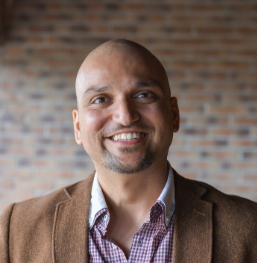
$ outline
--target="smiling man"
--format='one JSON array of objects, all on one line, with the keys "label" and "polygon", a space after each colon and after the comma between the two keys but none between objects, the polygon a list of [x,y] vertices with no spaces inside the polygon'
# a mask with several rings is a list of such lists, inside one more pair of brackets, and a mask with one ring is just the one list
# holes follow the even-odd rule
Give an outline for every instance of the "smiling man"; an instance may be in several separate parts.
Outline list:
[{"label": "smiling man", "polygon": [[49,262],[67,263],[74,262],[167,262],[180,263],[223,262],[244,263],[257,262],[257,203],[238,197],[225,195],[207,184],[183,178],[174,171],[166,160],[173,137],[173,133],[179,131],[179,112],[176,98],[171,96],[169,84],[164,68],[155,56],[142,46],[127,40],[112,40],[101,45],[90,53],[80,67],[76,81],[77,109],[73,111],[73,119],[76,142],[84,147],[94,163],[95,171],[83,181],[45,196],[9,206],[1,217],[0,226],[0,262],[38,263]]}]

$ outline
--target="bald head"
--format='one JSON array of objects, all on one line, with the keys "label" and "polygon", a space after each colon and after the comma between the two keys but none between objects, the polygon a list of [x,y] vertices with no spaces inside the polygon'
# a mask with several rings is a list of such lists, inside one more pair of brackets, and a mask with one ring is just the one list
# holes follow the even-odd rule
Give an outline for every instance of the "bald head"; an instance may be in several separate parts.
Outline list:
[{"label": "bald head", "polygon": [[129,40],[121,39],[114,39],[106,42],[102,44],[89,53],[85,60],[83,62],[78,72],[76,80],[76,93],[78,97],[80,91],[88,80],[90,76],[87,74],[92,67],[96,69],[96,72],[104,64],[107,68],[117,62],[116,60],[121,60],[124,66],[129,63],[129,67],[134,67],[136,63],[138,67],[139,65],[143,68],[148,68],[156,82],[157,82],[165,88],[168,93],[168,96],[170,96],[170,92],[168,80],[165,70],[159,60],[147,49],[139,44]]},{"label": "bald head", "polygon": [[121,52],[125,53],[128,55],[133,55],[136,57],[143,57],[146,59],[155,61],[156,65],[160,67],[165,71],[163,67],[157,58],[147,49],[141,45],[132,41],[123,39],[116,39],[105,42],[90,52],[86,59],[85,60],[82,64],[83,67],[84,62],[93,57],[97,58],[97,57],[105,55],[110,56],[116,53]]}]

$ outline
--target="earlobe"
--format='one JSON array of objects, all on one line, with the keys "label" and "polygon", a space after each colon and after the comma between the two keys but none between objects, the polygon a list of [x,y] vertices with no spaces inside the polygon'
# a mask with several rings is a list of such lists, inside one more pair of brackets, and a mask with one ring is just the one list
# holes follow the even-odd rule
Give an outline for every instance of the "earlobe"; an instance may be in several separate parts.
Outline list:
[{"label": "earlobe", "polygon": [[173,120],[172,118],[173,124],[173,132],[178,132],[180,125],[180,118],[178,105],[177,98],[175,97],[171,97],[170,100],[172,114]]},{"label": "earlobe", "polygon": [[78,142],[76,143],[80,145],[82,144],[81,135],[80,126],[79,119],[78,110],[73,110],[72,114],[73,118],[73,123],[74,129],[75,141]]}]

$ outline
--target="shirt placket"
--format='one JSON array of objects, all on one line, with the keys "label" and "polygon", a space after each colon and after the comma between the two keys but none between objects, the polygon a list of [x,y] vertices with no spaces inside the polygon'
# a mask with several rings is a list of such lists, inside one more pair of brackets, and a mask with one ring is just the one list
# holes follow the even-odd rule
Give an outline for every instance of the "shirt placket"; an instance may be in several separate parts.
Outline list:
[{"label": "shirt placket", "polygon": [[110,262],[113,262],[112,256],[113,256],[117,259],[118,258],[120,263],[127,263],[127,260],[123,251],[106,236],[107,228],[110,218],[110,216],[108,212],[106,212],[103,216],[101,220],[97,226],[98,230],[101,234],[102,243],[103,242],[109,243],[108,244],[112,253],[109,253],[108,257]]},{"label": "shirt placket", "polygon": [[152,259],[157,250],[159,243],[158,241],[162,239],[167,231],[166,227],[165,226],[162,221],[163,221],[163,216],[162,214],[159,218],[158,222],[152,223],[149,222],[144,224],[140,230],[134,235],[128,262],[130,263],[141,262],[147,263],[148,262],[152,262]]}]

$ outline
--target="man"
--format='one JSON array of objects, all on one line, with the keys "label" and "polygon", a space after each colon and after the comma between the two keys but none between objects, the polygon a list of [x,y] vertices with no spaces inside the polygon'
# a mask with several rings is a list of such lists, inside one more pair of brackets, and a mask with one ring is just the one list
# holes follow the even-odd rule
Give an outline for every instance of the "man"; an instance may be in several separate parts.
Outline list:
[{"label": "man", "polygon": [[133,42],[125,40],[113,40],[103,44],[91,52],[84,61],[78,73],[76,81],[76,90],[78,109],[73,111],[74,128],[76,142],[82,145],[91,157],[96,171],[85,180],[49,195],[9,206],[1,217],[0,226],[0,262],[17,262],[21,263],[38,262],[58,262],[62,263],[81,262],[166,262],[181,263],[222,262],[244,263],[257,262],[257,204],[242,198],[225,195],[207,184],[186,179],[177,174],[167,162],[168,150],[175,132],[179,130],[179,112],[176,98],[171,96],[168,80],[164,69],[156,57],[143,47]]}]

